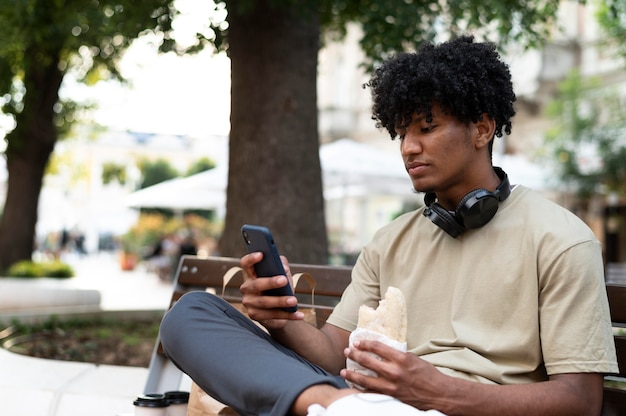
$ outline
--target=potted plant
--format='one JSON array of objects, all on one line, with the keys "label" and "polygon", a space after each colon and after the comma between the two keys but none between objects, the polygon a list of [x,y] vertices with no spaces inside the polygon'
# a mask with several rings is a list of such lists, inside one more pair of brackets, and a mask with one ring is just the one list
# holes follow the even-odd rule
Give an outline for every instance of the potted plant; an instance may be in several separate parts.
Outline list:
[{"label": "potted plant", "polygon": [[123,271],[130,271],[134,270],[138,263],[140,258],[141,246],[139,242],[137,234],[132,229],[120,238],[121,250],[119,255],[120,267]]}]

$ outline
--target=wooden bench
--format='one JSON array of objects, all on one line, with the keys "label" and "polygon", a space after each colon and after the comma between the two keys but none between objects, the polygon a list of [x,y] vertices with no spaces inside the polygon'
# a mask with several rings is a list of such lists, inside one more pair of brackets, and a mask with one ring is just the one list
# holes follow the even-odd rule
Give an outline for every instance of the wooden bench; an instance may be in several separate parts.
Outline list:
[{"label": "wooden bench", "polygon": [[[626,415],[626,274],[623,280],[608,280],[606,285],[613,325],[616,329],[615,340],[620,371],[618,375],[605,377],[603,415],[608,416]],[[218,294],[222,292],[223,276],[230,268],[239,265],[239,259],[218,257],[200,258],[193,256],[182,256],[176,275],[170,307],[185,293],[196,290],[203,291],[212,287]],[[315,295],[316,314],[318,328],[324,323],[350,281],[351,268],[340,266],[324,266],[297,264],[290,264],[292,273],[305,272],[313,276],[316,282]],[[145,393],[161,392],[178,390],[183,375],[164,354],[158,339],[150,363],[149,375],[144,389]],[[241,283],[241,279],[233,279],[227,286],[224,298],[235,303],[241,299],[238,289]],[[310,288],[303,284],[297,287],[295,292],[299,299],[301,307],[310,307]]]},{"label": "wooden bench", "polygon": [[626,415],[626,264],[622,263],[610,263],[606,265],[605,276],[607,293],[609,301],[610,312],[615,334],[614,339],[616,348],[619,367],[620,371],[618,375],[605,377],[604,397],[603,410],[602,414],[611,416]]},{"label": "wooden bench", "polygon": [[[316,285],[314,293],[315,299],[315,305],[311,304],[311,289],[307,284],[301,283],[295,289],[295,293],[299,300],[299,306],[303,308],[315,307],[316,313],[317,326],[321,327],[338,301],[350,281],[351,267],[339,266],[325,266],[290,263],[292,273],[307,273],[314,278]],[[222,294],[223,276],[232,267],[239,266],[239,258],[216,257],[202,258],[194,256],[183,256],[180,261],[174,281],[174,288],[169,307],[173,305],[181,296],[190,291],[204,291],[209,288],[214,290],[218,294]],[[144,389],[145,393],[163,392],[167,391],[178,390],[183,374],[165,355],[158,338],[151,359],[148,378]],[[233,278],[227,285],[224,298],[230,302],[237,302],[241,300],[239,288],[242,282],[241,278]]]},{"label": "wooden bench", "polygon": [[611,262],[611,263],[606,264],[605,271],[605,281],[610,284],[617,283],[626,284],[626,263],[615,263]]}]

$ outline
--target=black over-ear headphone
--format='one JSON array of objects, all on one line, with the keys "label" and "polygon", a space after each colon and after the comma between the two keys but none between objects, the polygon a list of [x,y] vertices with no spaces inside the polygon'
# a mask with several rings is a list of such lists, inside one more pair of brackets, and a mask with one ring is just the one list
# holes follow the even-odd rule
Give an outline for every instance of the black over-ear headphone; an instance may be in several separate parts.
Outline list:
[{"label": "black over-ear headphone", "polygon": [[433,192],[427,192],[424,199],[426,207],[423,214],[454,238],[461,234],[467,229],[472,229],[481,227],[489,222],[497,212],[499,203],[503,201],[509,196],[511,191],[509,181],[505,172],[500,167],[493,167],[501,181],[495,192],[491,192],[485,189],[481,188],[472,191],[464,196],[457,207],[454,211],[448,211],[436,202],[436,194]]}]

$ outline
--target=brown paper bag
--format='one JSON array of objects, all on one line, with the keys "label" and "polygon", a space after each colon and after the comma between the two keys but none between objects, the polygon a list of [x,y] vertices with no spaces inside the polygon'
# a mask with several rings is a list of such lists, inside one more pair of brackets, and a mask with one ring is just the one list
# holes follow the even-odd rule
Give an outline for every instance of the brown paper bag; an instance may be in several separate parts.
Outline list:
[{"label": "brown paper bag", "polygon": [[195,383],[192,383],[187,411],[187,416],[239,416],[236,412],[229,407],[223,404],[210,396],[206,393]]},{"label": "brown paper bag", "polygon": [[[311,290],[311,300],[312,308],[300,308],[299,310],[305,314],[304,320],[312,325],[316,326],[316,317],[314,296],[316,283],[313,277],[307,273],[297,273],[292,276],[294,289],[298,285],[299,281],[303,279],[308,283]],[[244,282],[248,276],[244,273],[243,269],[237,266],[233,266],[224,274],[223,279],[222,296],[223,298],[227,286],[234,276],[241,272]],[[231,302],[232,305],[247,316],[247,312],[245,306],[239,302]]]}]

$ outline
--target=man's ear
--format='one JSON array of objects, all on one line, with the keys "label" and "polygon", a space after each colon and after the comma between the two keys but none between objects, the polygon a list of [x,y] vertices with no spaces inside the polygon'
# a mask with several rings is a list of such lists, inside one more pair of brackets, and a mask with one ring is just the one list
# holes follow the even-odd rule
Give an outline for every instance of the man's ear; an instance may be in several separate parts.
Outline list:
[{"label": "man's ear", "polygon": [[475,123],[476,133],[474,144],[478,147],[483,147],[487,145],[494,138],[496,124],[494,119],[490,117],[487,113],[483,113],[480,120]]}]

